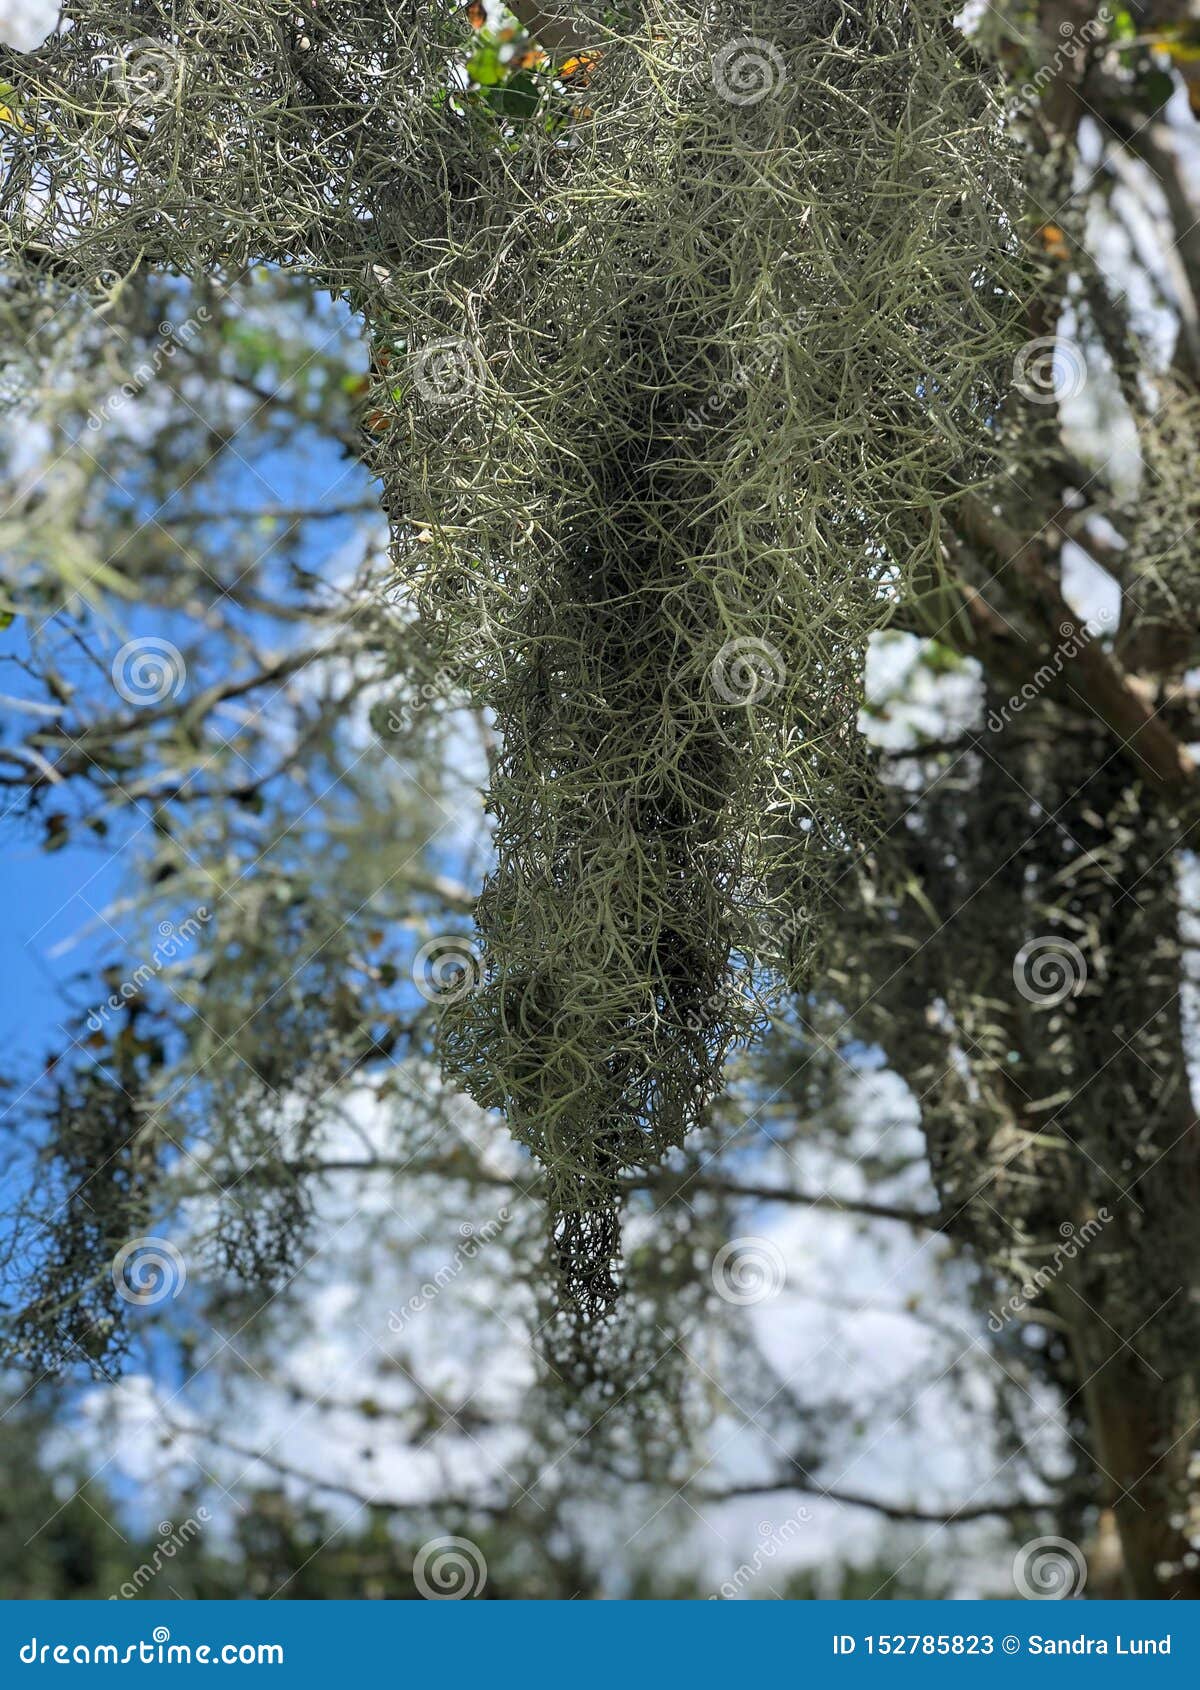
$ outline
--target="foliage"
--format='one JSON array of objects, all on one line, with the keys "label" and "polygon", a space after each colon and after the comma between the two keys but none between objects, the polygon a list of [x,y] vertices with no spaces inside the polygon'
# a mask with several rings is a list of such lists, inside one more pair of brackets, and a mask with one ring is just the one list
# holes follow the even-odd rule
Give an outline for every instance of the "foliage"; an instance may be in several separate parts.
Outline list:
[{"label": "foliage", "polygon": [[[437,1195],[439,1239],[502,1186],[518,1217],[497,1252],[492,1294],[538,1359],[515,1490],[452,1500],[476,1533],[562,1457],[561,1509],[587,1488],[547,1425],[623,1492],[689,1483],[718,1424],[701,1338],[719,1347],[721,1380],[770,1369],[712,1285],[716,1252],[775,1184],[805,1205],[801,1157],[837,1152],[871,1221],[932,1231],[975,1326],[1111,1203],[1117,1218],[988,1345],[998,1375],[986,1415],[1014,1479],[1007,1515],[1048,1506],[1082,1536],[1115,1479],[1132,1582],[1142,1594],[1192,1594],[1189,1473],[1196,1386],[1194,1159],[1180,869],[1197,824],[1194,535],[1200,257],[1163,98],[1189,80],[1188,30],[1167,19],[1056,35],[1056,14],[991,8],[967,41],[933,0],[712,12],[684,3],[606,15],[564,46],[441,4],[133,8],[89,0],[41,50],[0,62],[5,317],[14,397],[38,378],[33,470],[15,468],[3,527],[6,637],[19,698],[0,764],[27,831],[52,852],[125,849],[136,883],[104,911],[120,941],[74,982],[68,1046],[40,1079],[15,1073],[9,1173],[23,1192],[7,1254],[12,1352],[22,1364],[108,1369],[157,1344],[213,1366],[212,1330],[261,1322],[268,1355],[295,1338],[273,1295],[307,1269],[334,1175],[393,1178],[403,1213]],[[194,1283],[174,1322],[144,1323],[112,1296],[113,1249],[146,1230],[187,1237]],[[766,1477],[807,1486],[878,1404],[797,1396],[766,1381],[785,1457]],[[913,689],[864,696],[870,639],[921,640],[912,668],[937,700],[979,685],[971,726],[897,733]],[[865,1146],[852,1083],[883,1061],[906,1082],[932,1175],[919,1210],[900,1200],[916,1154],[894,1130]],[[113,698],[115,645],[168,636],[184,674],[158,698]],[[1051,1003],[1030,995],[1020,958],[1045,941],[1075,947],[1087,976]],[[1085,629],[1069,577],[1084,558],[1121,600],[1120,629]],[[1043,1389],[1067,1399],[1070,1446],[1049,1470],[1030,1431]],[[518,1544],[509,1590],[588,1587],[573,1552],[551,1574]],[[317,1515],[289,1514],[263,1552],[289,1566],[318,1532]],[[461,964],[432,1006],[413,963],[448,940]],[[154,930],[205,908],[202,938],[161,964]],[[481,1112],[432,1078],[430,1055],[514,1134],[505,1164]],[[351,487],[307,485],[310,446],[335,440]],[[1132,191],[1171,226],[1150,254],[1128,205]],[[552,1272],[539,1269],[537,1202],[548,1209]],[[348,1098],[361,1085],[381,1107],[368,1132]],[[353,1551],[372,1566],[386,1551],[374,1524]],[[475,952],[465,926],[485,866]],[[389,533],[369,530],[377,479]],[[356,1162],[330,1121],[367,1143]],[[392,1271],[419,1273],[411,1238]]]}]

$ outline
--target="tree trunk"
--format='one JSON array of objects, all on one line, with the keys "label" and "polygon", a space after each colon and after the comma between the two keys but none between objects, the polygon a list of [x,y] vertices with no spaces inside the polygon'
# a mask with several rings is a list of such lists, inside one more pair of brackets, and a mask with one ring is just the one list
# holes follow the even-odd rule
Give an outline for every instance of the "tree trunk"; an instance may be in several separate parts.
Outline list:
[{"label": "tree trunk", "polygon": [[1073,1335],[1083,1399],[1094,1439],[1096,1465],[1112,1489],[1111,1502],[1119,1533],[1126,1596],[1139,1599],[1200,1598],[1200,1573],[1186,1533],[1177,1522],[1186,1516],[1187,1475],[1198,1415],[1194,1381],[1189,1377],[1162,1381],[1128,1349],[1121,1348],[1111,1332],[1099,1321]]},{"label": "tree trunk", "polygon": [[1105,737],[1076,723],[1069,732],[1044,703],[1038,723],[1017,721],[988,737],[977,758],[935,783],[920,801],[921,827],[893,829],[907,879],[921,894],[900,903],[898,924],[881,924],[869,899],[857,934],[868,1002],[860,1019],[919,1098],[932,1173],[949,1227],[1006,1278],[1020,1310],[1050,1309],[1067,1333],[1066,1399],[1090,1468],[1095,1504],[1113,1509],[1129,1595],[1141,1597],[1200,1596],[1187,1527],[1187,1477],[1200,1419],[1200,1140],[1190,1091],[1180,1007],[1182,972],[1175,860],[1179,829],[1139,789]]}]

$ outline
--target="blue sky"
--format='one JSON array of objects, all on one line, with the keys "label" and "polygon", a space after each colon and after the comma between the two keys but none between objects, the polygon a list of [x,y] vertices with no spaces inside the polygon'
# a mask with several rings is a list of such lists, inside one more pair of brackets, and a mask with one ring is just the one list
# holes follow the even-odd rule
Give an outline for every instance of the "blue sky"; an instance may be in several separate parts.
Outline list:
[{"label": "blue sky", "polygon": [[[22,792],[7,793],[0,842],[6,910],[0,942],[0,1036],[10,1059],[18,1053],[22,1072],[52,1050],[65,1048],[71,1028],[78,1037],[82,1020],[98,994],[83,981],[65,998],[64,983],[73,975],[115,961],[121,952],[118,937],[97,918],[127,884],[134,867],[127,841],[142,826],[139,816],[116,812],[111,836],[46,851],[44,814],[58,808],[71,810],[69,796],[60,805],[48,798],[39,814],[27,816]],[[343,503],[371,497],[371,481],[361,465],[349,463],[337,443],[313,430],[295,435],[286,450],[266,448],[250,431],[238,437],[236,454],[222,453],[220,475],[189,490],[185,508],[211,508],[216,516],[210,539],[219,556],[219,512],[229,508],[319,506],[328,498]],[[353,517],[310,523],[301,552],[306,565],[319,575],[355,535]],[[129,632],[181,637],[182,629],[156,610],[149,618],[135,606],[120,613]],[[0,635],[0,656],[27,650],[27,629],[20,617]],[[19,672],[4,664],[0,691],[30,696]],[[218,674],[229,654],[219,647],[212,656]],[[95,930],[56,955],[90,925]],[[191,675],[189,688],[214,677]]]}]

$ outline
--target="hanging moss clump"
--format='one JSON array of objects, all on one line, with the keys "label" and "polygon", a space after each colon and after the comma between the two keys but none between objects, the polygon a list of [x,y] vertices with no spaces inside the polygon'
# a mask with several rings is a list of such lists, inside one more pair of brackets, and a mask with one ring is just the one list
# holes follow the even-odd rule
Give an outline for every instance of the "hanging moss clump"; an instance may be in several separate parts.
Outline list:
[{"label": "hanging moss clump", "polygon": [[825,7],[792,0],[746,13],[653,4],[637,28],[602,40],[568,124],[518,127],[480,168],[470,195],[446,200],[444,225],[383,292],[380,333],[401,334],[413,378],[397,392],[397,425],[378,457],[389,483],[400,573],[498,721],[503,745],[489,792],[498,857],[480,902],[481,982],[445,1009],[441,1038],[447,1067],[483,1104],[500,1108],[547,1172],[553,1256],[567,1305],[589,1321],[612,1303],[622,1180],[680,1145],[718,1089],[727,1052],[760,1024],[764,970],[793,988],[806,978],[840,875],[871,825],[870,787],[855,724],[865,641],[902,589],[939,579],[941,511],[985,459],[999,373],[1011,362],[1013,247],[1001,132],[978,71],[957,61],[945,7],[923,3]]}]

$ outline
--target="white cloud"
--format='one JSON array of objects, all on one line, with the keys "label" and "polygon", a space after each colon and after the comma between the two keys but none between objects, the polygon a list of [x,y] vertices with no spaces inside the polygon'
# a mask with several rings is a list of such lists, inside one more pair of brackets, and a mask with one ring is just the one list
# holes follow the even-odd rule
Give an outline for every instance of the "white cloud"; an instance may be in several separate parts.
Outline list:
[{"label": "white cloud", "polygon": [[60,13],[59,5],[48,0],[0,0],[0,42],[21,51],[30,51],[39,46],[58,25]]}]

